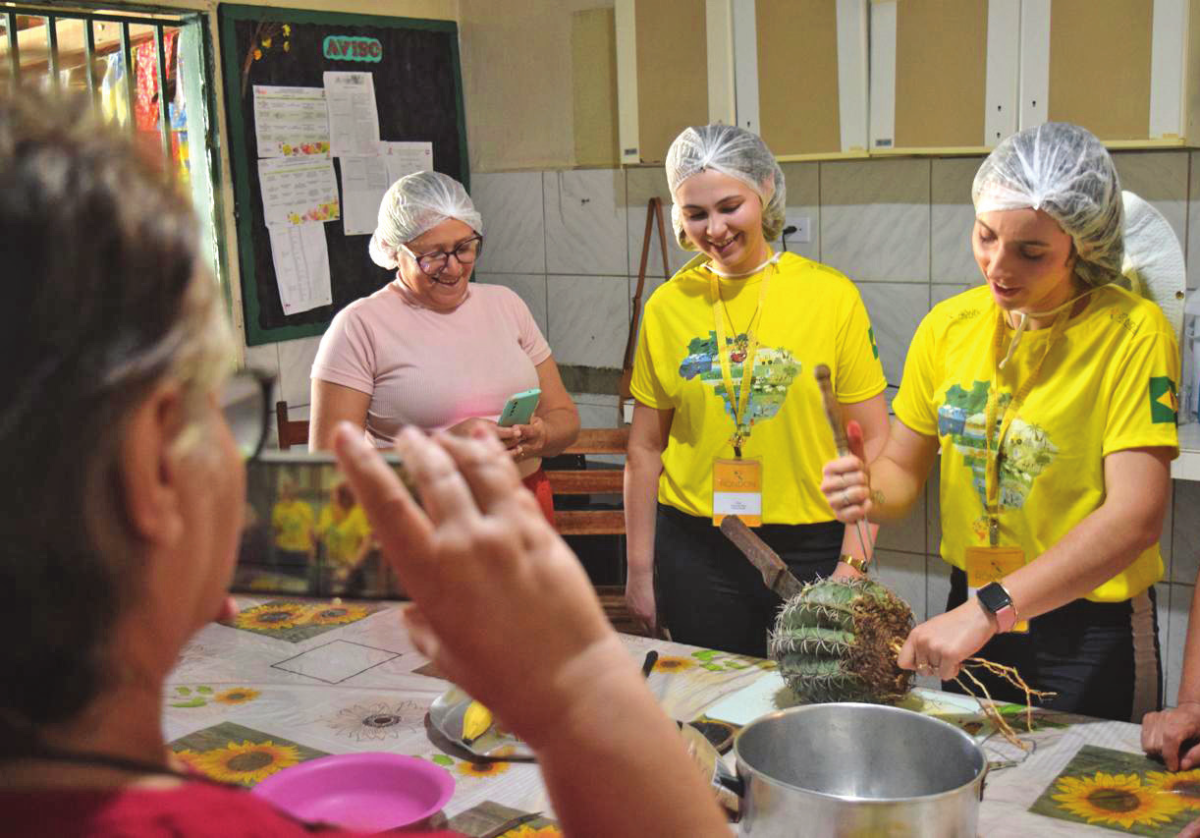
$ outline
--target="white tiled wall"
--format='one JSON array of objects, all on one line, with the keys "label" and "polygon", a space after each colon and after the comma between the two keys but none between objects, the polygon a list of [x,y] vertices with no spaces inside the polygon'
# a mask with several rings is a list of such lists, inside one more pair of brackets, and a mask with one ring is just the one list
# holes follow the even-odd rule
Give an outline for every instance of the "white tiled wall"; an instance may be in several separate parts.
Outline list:
[{"label": "white tiled wall", "polygon": [[[485,223],[486,244],[478,269],[478,281],[510,286],[526,301],[561,364],[619,368],[643,242],[648,198],[664,198],[670,272],[677,270],[692,255],[678,246],[670,226],[670,200],[663,168],[641,168],[473,174],[470,190]],[[928,308],[978,282],[969,239],[973,218],[970,189],[980,158],[926,158],[784,164],[789,217],[809,218],[810,242],[789,241],[789,249],[839,269],[857,282],[875,327],[888,381],[899,384],[906,348]],[[883,528],[879,539],[881,577],[909,600],[920,617],[941,612],[949,590],[948,567],[940,558],[936,475],[908,520]],[[1200,569],[1200,483],[1177,482],[1162,544],[1169,572],[1158,588],[1161,635],[1168,677],[1167,700],[1175,700],[1192,589]],[[1200,253],[1200,151],[1116,152],[1114,156],[1124,185],[1160,209],[1190,251]],[[250,363],[279,371],[283,391],[295,418],[308,414],[308,371],[318,341],[314,338],[249,349]],[[616,425],[615,396],[580,394],[576,396],[585,428]],[[665,277],[656,237],[651,245],[645,299]],[[1200,257],[1189,264],[1189,287],[1200,288]]]}]

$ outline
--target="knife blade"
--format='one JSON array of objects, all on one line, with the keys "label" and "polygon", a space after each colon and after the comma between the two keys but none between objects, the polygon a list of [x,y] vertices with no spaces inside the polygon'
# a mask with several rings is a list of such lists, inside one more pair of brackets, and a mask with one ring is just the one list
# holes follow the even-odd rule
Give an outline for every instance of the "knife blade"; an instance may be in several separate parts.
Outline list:
[{"label": "knife blade", "polygon": [[785,562],[756,534],[738,516],[728,515],[723,518],[720,528],[722,532],[745,556],[761,572],[765,586],[786,601],[797,595],[803,590],[804,586],[790,571]]}]

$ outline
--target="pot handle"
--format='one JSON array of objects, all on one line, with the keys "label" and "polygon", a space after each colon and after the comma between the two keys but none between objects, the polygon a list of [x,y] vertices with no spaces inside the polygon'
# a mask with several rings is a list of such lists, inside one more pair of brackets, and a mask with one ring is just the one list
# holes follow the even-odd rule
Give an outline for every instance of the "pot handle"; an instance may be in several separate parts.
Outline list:
[{"label": "pot handle", "polygon": [[726,766],[718,752],[699,729],[691,725],[679,723],[681,735],[695,764],[712,789],[720,806],[726,811],[731,821],[735,822],[740,819],[741,802],[745,794],[745,781]]},{"label": "pot handle", "polygon": [[739,822],[742,812],[742,806],[746,792],[746,783],[742,777],[730,771],[722,762],[718,761],[715,765],[711,781],[713,787],[717,794],[718,803],[726,810],[731,822]]}]

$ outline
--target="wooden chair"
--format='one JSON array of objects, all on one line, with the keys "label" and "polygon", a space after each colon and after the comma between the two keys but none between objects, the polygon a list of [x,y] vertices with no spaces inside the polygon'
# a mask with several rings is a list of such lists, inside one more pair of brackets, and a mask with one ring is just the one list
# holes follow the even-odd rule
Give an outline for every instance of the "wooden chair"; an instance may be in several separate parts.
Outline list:
[{"label": "wooden chair", "polygon": [[[558,496],[612,494],[620,495],[623,490],[623,471],[616,469],[548,470],[547,474],[553,493]],[[561,535],[625,535],[624,516],[622,509],[591,509],[587,510],[555,510],[555,525]],[[564,451],[563,455],[625,454],[629,437],[629,428],[613,429],[582,429],[576,442]]]},{"label": "wooden chair", "polygon": [[[553,469],[547,468],[547,474],[555,496],[620,495],[623,490],[623,469]],[[563,536],[623,536],[625,532],[623,508],[555,510],[556,527]],[[564,451],[563,455],[625,454],[628,445],[629,427],[615,429],[583,429],[574,444]],[[616,630],[624,633],[645,635],[645,629],[632,617],[625,604],[623,586],[597,585],[596,591],[606,615]]]},{"label": "wooden chair", "polygon": [[289,420],[288,406],[286,401],[278,401],[275,406],[277,425],[278,444],[280,450],[289,450],[292,445],[308,445],[309,423],[308,419],[294,420]]}]

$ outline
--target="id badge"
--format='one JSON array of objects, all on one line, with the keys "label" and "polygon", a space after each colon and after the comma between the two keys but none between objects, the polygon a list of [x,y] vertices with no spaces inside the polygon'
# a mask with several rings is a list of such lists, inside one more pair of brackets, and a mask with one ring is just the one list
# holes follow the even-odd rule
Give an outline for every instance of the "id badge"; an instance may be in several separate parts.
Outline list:
[{"label": "id badge", "polygon": [[748,527],[762,526],[762,462],[758,459],[741,458],[737,459],[718,459],[713,462],[713,524],[718,527],[726,515],[737,515]]},{"label": "id badge", "polygon": [[[966,547],[966,569],[969,594],[975,594],[978,589],[1019,569],[1025,565],[1024,551],[1016,547],[998,546],[994,547]],[[1026,633],[1030,630],[1028,621],[1022,620],[1015,624],[1011,631],[1017,633]]]}]

